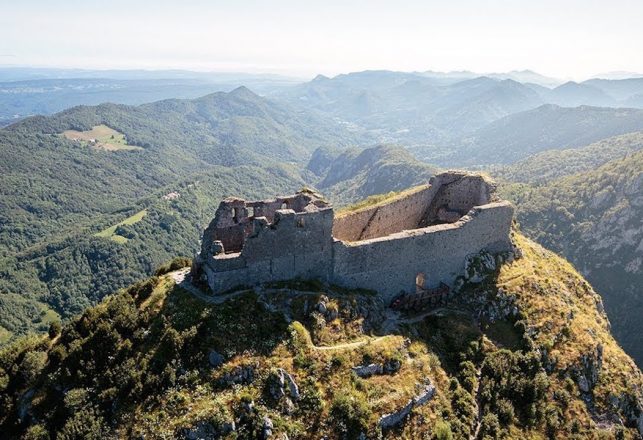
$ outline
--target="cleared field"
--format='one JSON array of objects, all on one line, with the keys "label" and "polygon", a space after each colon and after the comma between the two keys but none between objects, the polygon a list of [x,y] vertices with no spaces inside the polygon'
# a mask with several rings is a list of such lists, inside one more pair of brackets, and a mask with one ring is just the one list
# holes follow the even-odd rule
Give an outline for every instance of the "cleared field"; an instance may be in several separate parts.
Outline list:
[{"label": "cleared field", "polygon": [[93,235],[98,237],[107,238],[119,243],[123,244],[128,242],[130,240],[126,237],[120,235],[116,232],[119,226],[128,225],[132,225],[142,220],[147,213],[147,209],[144,209],[131,216],[120,222]]},{"label": "cleared field", "polygon": [[143,150],[139,146],[128,145],[126,140],[125,135],[105,125],[98,125],[87,131],[68,130],[63,132],[63,136],[71,140],[76,141],[94,148],[110,151],[129,150]]}]

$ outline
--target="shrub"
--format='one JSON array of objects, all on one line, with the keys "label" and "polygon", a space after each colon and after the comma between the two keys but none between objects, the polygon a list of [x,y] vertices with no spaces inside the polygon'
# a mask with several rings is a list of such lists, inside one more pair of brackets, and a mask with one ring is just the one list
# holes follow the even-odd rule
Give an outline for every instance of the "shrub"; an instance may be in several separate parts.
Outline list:
[{"label": "shrub", "polygon": [[453,440],[453,434],[451,429],[451,425],[447,422],[440,419],[436,424],[433,431],[432,440]]},{"label": "shrub", "polygon": [[349,438],[358,438],[361,433],[366,433],[368,429],[368,425],[371,415],[371,411],[362,395],[354,392],[349,393],[343,393],[336,396],[331,403],[330,416],[330,423],[338,433]]},{"label": "shrub", "polygon": [[52,322],[51,322],[48,330],[48,334],[51,340],[52,339],[53,339],[61,334],[62,328],[61,322],[57,320]]},{"label": "shrub", "polygon": [[154,274],[157,276],[161,276],[173,271],[188,267],[192,265],[192,261],[191,258],[180,256],[174,258],[168,262],[165,263],[158,267]]},{"label": "shrub", "polygon": [[498,419],[495,414],[489,413],[482,417],[480,429],[480,434],[479,434],[482,439],[496,439],[500,437],[500,427]]}]

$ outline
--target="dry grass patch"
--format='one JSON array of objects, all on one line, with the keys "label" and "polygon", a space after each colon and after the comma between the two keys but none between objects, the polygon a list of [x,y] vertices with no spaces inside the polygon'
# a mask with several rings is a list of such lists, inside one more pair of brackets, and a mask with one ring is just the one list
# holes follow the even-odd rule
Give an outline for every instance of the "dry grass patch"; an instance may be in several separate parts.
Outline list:
[{"label": "dry grass patch", "polygon": [[143,150],[140,146],[128,145],[125,135],[105,125],[99,125],[94,127],[90,130],[84,131],[68,130],[64,131],[62,135],[67,139],[81,143],[83,145],[98,149],[109,151],[132,150]]}]

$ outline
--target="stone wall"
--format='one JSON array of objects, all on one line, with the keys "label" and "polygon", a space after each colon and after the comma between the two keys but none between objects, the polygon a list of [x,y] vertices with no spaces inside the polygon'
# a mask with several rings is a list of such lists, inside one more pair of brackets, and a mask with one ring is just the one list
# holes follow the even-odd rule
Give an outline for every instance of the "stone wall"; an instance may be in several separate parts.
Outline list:
[{"label": "stone wall", "polygon": [[333,227],[333,236],[337,239],[351,242],[370,239],[440,223],[452,223],[468,212],[471,208],[489,203],[494,187],[492,183],[480,175],[463,172],[450,171],[433,177],[429,184],[415,188],[391,199],[356,211],[341,214],[336,217]]},{"label": "stone wall", "polygon": [[369,207],[337,216],[333,226],[333,236],[337,239],[347,241],[356,241],[385,236],[405,230],[417,228],[431,199],[436,191],[435,187],[424,185],[399,196],[388,202]]},{"label": "stone wall", "polygon": [[333,213],[332,208],[325,208],[316,212],[306,213],[297,213],[293,210],[276,210],[273,223],[269,223],[265,218],[254,218],[252,230],[240,253],[220,254],[209,257],[199,255],[202,270],[206,274],[208,283],[211,289],[216,292],[226,291],[239,286],[298,278],[328,280],[332,254],[332,231]]},{"label": "stone wall", "polygon": [[467,256],[485,250],[492,252],[511,250],[510,235],[514,207],[508,202],[489,203],[493,195],[493,185],[481,176],[462,172],[447,172],[431,179],[430,186],[422,186],[406,192],[385,203],[334,218],[333,209],[316,194],[305,191],[289,197],[257,202],[228,199],[221,204],[213,220],[204,233],[201,252],[194,258],[194,279],[206,282],[214,292],[219,293],[238,287],[297,278],[322,280],[350,288],[373,289],[390,298],[401,291],[415,292],[417,279],[425,279],[423,287],[432,288],[443,282],[450,285],[462,273]]},{"label": "stone wall", "polygon": [[334,243],[332,279],[334,283],[350,288],[365,288],[375,290],[389,297],[397,294],[401,291],[414,292],[416,288],[416,276],[422,272],[426,283],[424,287],[435,287],[441,282],[451,285],[457,276],[462,274],[466,256],[485,250],[492,252],[507,251],[511,249],[509,236],[513,214],[513,206],[508,202],[497,202],[473,209],[456,223],[439,225],[398,233],[384,237],[352,243],[338,241]]}]

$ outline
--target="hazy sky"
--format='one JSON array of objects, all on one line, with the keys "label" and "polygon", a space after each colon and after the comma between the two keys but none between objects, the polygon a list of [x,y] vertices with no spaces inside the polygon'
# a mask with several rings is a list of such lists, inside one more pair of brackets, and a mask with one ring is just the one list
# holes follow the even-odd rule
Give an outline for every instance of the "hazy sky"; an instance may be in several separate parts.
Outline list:
[{"label": "hazy sky", "polygon": [[315,0],[233,0],[227,1],[209,0],[152,1],[134,0],[0,0],[0,65],[28,65],[93,68],[173,68],[284,73],[305,76],[322,73],[327,75],[365,69],[418,70],[469,70],[484,72],[532,69],[544,74],[581,79],[602,72],[622,70],[643,72],[643,0],[391,0]]}]

